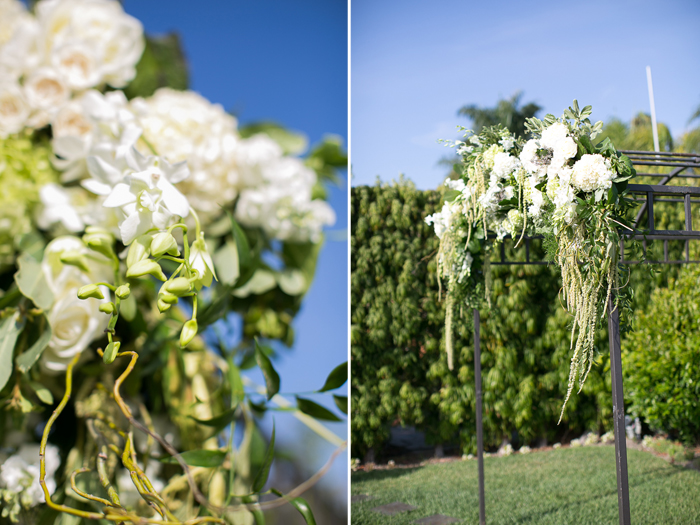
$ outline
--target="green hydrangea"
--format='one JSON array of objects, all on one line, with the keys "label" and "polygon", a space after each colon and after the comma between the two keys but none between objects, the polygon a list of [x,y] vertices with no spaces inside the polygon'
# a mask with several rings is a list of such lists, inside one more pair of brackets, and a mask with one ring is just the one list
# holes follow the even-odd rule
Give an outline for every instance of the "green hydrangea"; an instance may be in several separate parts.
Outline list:
[{"label": "green hydrangea", "polygon": [[20,236],[33,230],[32,221],[34,209],[39,201],[39,189],[48,182],[57,182],[58,174],[50,162],[51,148],[47,140],[32,141],[31,136],[19,135],[0,140],[0,206],[0,269],[13,264],[16,245]]}]

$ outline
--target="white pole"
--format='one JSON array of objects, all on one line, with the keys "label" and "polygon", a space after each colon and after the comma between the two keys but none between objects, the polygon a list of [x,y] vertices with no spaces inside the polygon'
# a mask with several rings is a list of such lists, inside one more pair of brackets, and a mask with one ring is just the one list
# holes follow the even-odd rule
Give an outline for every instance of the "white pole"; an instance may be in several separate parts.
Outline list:
[{"label": "white pole", "polygon": [[651,111],[652,131],[653,133],[654,151],[660,151],[656,118],[654,99],[652,81],[652,77],[650,65],[646,67],[648,88],[650,104]]}]

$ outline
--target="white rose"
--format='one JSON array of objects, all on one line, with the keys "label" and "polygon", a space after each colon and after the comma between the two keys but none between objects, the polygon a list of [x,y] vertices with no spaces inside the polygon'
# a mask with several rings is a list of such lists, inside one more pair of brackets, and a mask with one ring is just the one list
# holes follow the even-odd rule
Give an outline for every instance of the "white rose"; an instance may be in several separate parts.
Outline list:
[{"label": "white rose", "polygon": [[575,157],[578,151],[577,145],[573,138],[569,137],[565,137],[557,142],[554,147],[554,153],[555,157],[561,157],[567,159]]},{"label": "white rose", "polygon": [[82,352],[93,340],[103,336],[109,320],[107,315],[99,311],[100,304],[109,302],[109,292],[105,286],[101,288],[105,298],[101,300],[91,298],[83,301],[77,297],[78,290],[84,285],[109,279],[110,269],[109,261],[90,251],[91,258],[87,260],[91,270],[89,274],[84,273],[76,267],[65,265],[59,260],[63,251],[76,251],[86,254],[88,250],[79,238],[68,236],[55,238],[47,245],[42,263],[42,270],[54,295],[54,302],[48,314],[49,323],[52,329],[52,337],[41,358],[41,366],[47,373],[58,373],[64,371],[74,356]]},{"label": "white rose", "polygon": [[24,88],[27,101],[33,109],[46,110],[52,112],[56,110],[66,102],[70,96],[69,90],[56,71],[49,68],[39,68],[31,74],[24,82]]},{"label": "white rose", "polygon": [[39,64],[40,58],[38,47],[39,26],[33,16],[27,12],[25,6],[16,0],[0,0],[0,68],[5,76],[9,75],[18,79],[25,71],[30,71]]},{"label": "white rose", "polygon": [[95,55],[95,51],[88,43],[77,41],[73,41],[65,44],[54,49],[51,58],[51,64],[69,86],[75,90],[81,90],[93,87],[100,83],[100,72],[98,68],[98,59]]},{"label": "white rose", "polygon": [[122,87],[135,77],[135,66],[144,50],[143,28],[140,22],[124,12],[119,2],[115,0],[43,0],[36,6],[37,18],[42,28],[43,45],[49,55],[61,54],[72,65],[67,66],[76,84],[84,84],[79,89],[96,86],[104,82],[108,83],[114,87]]},{"label": "white rose", "polygon": [[0,85],[0,138],[4,138],[11,134],[17,133],[24,128],[30,115],[30,108],[25,99],[20,86],[14,82],[5,82]]},{"label": "white rose", "polygon": [[494,158],[494,162],[493,173],[497,175],[498,178],[503,179],[507,178],[517,169],[521,166],[520,161],[515,157],[503,152],[498,152]]}]

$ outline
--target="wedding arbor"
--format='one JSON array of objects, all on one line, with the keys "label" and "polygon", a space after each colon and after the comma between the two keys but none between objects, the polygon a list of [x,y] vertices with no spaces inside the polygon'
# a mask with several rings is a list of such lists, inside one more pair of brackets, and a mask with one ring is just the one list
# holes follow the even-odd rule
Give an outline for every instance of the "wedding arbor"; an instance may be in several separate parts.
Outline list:
[{"label": "wedding arbor", "polygon": [[[700,263],[699,259],[691,261],[690,240],[700,240],[700,230],[693,230],[691,205],[700,203],[700,187],[668,185],[672,180],[700,178],[692,169],[700,167],[700,156],[694,154],[636,151],[620,151],[629,157],[635,167],[671,168],[669,174],[638,172],[636,177],[651,177],[660,179],[659,184],[631,184],[627,185],[628,193],[640,200],[641,205],[636,215],[635,230],[620,229],[620,263],[626,265],[643,264],[683,264]],[[620,525],[631,525],[625,429],[619,310],[614,306],[614,297],[609,297],[608,321],[611,373],[619,520]],[[479,506],[480,524],[485,525],[485,500],[483,452],[482,393],[480,337],[480,311],[474,307],[474,349],[479,492]],[[669,230],[657,229],[654,212],[654,202],[683,204],[684,226],[682,230]],[[492,261],[492,265],[535,265],[548,263],[530,259],[530,247],[532,240],[543,238],[537,234],[522,237],[526,254],[524,261],[507,259],[505,247],[501,242],[498,260]],[[643,260],[625,259],[625,240],[641,240],[645,256]],[[663,241],[663,257],[657,261],[646,257],[648,241]],[[668,248],[671,241],[684,241],[684,258],[673,259]],[[643,223],[645,230],[639,230]],[[646,216],[646,223],[641,222]]]}]

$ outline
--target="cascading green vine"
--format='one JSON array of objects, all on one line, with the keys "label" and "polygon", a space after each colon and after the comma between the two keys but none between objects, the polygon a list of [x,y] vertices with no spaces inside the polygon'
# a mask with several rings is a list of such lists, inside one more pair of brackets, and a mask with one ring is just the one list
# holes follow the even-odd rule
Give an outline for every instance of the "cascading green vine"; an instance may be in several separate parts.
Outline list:
[{"label": "cascading green vine", "polygon": [[[576,100],[560,119],[548,114],[542,121],[532,117],[525,125],[532,139],[517,139],[502,127],[487,128],[477,135],[466,129],[465,140],[447,144],[456,148],[463,161],[460,179],[446,181],[445,203],[441,211],[426,218],[440,239],[438,258],[439,277],[447,282],[445,337],[449,368],[453,369],[451,337],[454,310],[459,304],[478,308],[484,299],[489,305],[489,283],[490,255],[494,246],[509,236],[519,245],[525,235],[544,235],[551,258],[561,271],[562,285],[560,296],[563,306],[572,316],[570,349],[572,353],[567,393],[562,408],[562,414],[577,381],[581,391],[596,356],[595,330],[608,311],[609,303],[615,308],[627,303],[619,261],[620,230],[635,230],[627,218],[634,201],[627,194],[627,183],[636,174],[629,159],[617,151],[609,138],[596,145],[592,142],[602,129],[602,122],[591,124],[589,117],[592,111],[590,105],[580,109]],[[473,294],[477,284],[484,290],[483,294]]]}]

